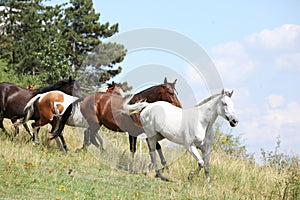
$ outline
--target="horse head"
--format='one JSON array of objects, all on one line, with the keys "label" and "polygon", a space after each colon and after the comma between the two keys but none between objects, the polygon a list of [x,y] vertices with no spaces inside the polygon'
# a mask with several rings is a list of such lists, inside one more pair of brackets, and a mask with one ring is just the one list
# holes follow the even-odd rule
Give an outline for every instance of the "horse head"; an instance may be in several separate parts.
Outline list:
[{"label": "horse head", "polygon": [[35,90],[36,89],[35,85],[34,85],[30,83],[27,87],[27,89],[31,90]]},{"label": "horse head", "polygon": [[78,97],[82,97],[81,89],[79,84],[75,79],[74,80],[72,76],[70,76],[69,79],[67,79],[61,80],[61,86],[59,90],[60,90],[66,93],[67,94]]},{"label": "horse head", "polygon": [[164,84],[160,85],[161,87],[161,98],[160,100],[169,102],[175,106],[182,108],[182,106],[177,96],[177,92],[175,88],[175,85],[177,81],[177,78],[173,83],[169,83],[167,80],[167,78],[164,79]]},{"label": "horse head", "polygon": [[220,103],[219,104],[218,110],[218,114],[228,121],[232,127],[233,127],[237,126],[239,121],[235,114],[234,107],[234,105],[231,99],[233,92],[224,91],[224,88],[221,93]]},{"label": "horse head", "polygon": [[119,83],[115,83],[114,81],[110,84],[111,83],[107,83],[107,85],[108,87],[106,92],[116,94],[123,96],[123,92],[124,94],[122,87],[123,86]]}]

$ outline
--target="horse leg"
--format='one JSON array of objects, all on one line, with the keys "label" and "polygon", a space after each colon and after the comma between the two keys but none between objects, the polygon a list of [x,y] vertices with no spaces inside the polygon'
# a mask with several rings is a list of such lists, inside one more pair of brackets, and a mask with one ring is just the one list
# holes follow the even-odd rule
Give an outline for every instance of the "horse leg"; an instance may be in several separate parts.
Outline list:
[{"label": "horse leg", "polygon": [[212,145],[209,144],[205,145],[199,149],[201,150],[204,161],[204,168],[206,180],[209,184],[210,180],[209,169],[210,151],[211,151],[211,146]]},{"label": "horse leg", "polygon": [[64,138],[62,134],[60,134],[59,137],[62,143],[63,148],[62,149],[63,152],[67,153],[68,151],[68,149]]},{"label": "horse leg", "polygon": [[3,124],[4,117],[3,119],[1,116],[0,121],[0,128],[5,132],[6,132],[5,128]]},{"label": "horse leg", "polygon": [[146,140],[149,148],[151,161],[152,164],[154,169],[155,169],[156,173],[155,177],[158,178],[160,178],[165,181],[169,181],[169,179],[168,179],[161,174],[159,169],[158,168],[156,160],[156,150],[155,152],[156,148],[157,140],[155,139],[157,139],[156,135],[152,136],[151,138],[147,138]]},{"label": "horse leg", "polygon": [[134,156],[136,151],[136,147],[137,137],[135,137],[129,134],[129,141],[130,147],[130,151],[132,154],[132,159],[134,159]]},{"label": "horse leg", "polygon": [[213,138],[214,137],[213,130],[209,130],[212,132],[206,135],[212,136],[211,137],[206,139],[204,144],[199,146],[200,149],[202,153],[202,156],[204,160],[204,166],[205,176],[208,183],[210,182],[209,167],[210,155],[211,149]]},{"label": "horse leg", "polygon": [[86,149],[91,143],[90,142],[90,130],[88,127],[84,132],[84,140],[82,149]]},{"label": "horse leg", "polygon": [[197,146],[191,145],[188,149],[189,153],[196,159],[198,163],[198,167],[195,171],[190,173],[188,177],[188,179],[192,179],[195,175],[199,174],[200,170],[203,168],[204,164],[204,162],[199,153],[196,147]]},{"label": "horse leg", "polygon": [[61,134],[67,122],[67,121],[71,115],[73,106],[72,104],[69,106],[68,107],[62,116],[59,121],[59,125],[57,127],[56,125],[54,129],[52,128],[51,132],[53,135],[57,135],[57,136]]},{"label": "horse leg", "polygon": [[163,165],[163,168],[165,168],[167,164],[164,156],[162,151],[161,146],[158,141],[156,144],[156,149],[159,155],[161,160],[161,164]]},{"label": "horse leg", "polygon": [[[97,133],[96,131],[94,135],[91,135],[93,136],[89,139],[91,139],[91,143],[93,144],[98,148],[102,150],[104,150],[103,147],[103,139],[99,133],[98,135],[98,130]],[[97,141],[101,142],[100,143],[100,146],[99,143]]]},{"label": "horse leg", "polygon": [[30,129],[27,123],[24,123],[23,125],[28,134],[30,135],[30,139],[33,140],[33,136],[34,138],[33,133],[31,133]]},{"label": "horse leg", "polygon": [[42,115],[41,115],[39,120],[38,120],[33,123],[32,122],[32,127],[34,130],[34,134],[33,141],[37,143],[39,143],[39,139],[38,134],[39,131],[41,126],[43,126],[48,123],[50,122],[50,118],[47,118]]},{"label": "horse leg", "polygon": [[[89,125],[89,129],[90,131],[88,132],[89,138],[89,144],[93,144],[98,148],[102,150],[104,150],[103,145],[103,140],[98,134],[98,133],[100,126],[98,123],[90,123]],[[96,136],[98,140],[99,140],[100,144],[96,141]]]},{"label": "horse leg", "polygon": [[32,140],[33,142],[38,144],[40,139],[39,138],[38,133],[40,129],[40,126],[37,125],[37,122],[33,122],[35,123],[32,123],[32,127],[34,130]]},{"label": "horse leg", "polygon": [[4,132],[6,137],[10,137],[9,133],[8,133],[3,124],[3,122],[4,118],[2,116],[0,119],[0,127],[3,131]]}]

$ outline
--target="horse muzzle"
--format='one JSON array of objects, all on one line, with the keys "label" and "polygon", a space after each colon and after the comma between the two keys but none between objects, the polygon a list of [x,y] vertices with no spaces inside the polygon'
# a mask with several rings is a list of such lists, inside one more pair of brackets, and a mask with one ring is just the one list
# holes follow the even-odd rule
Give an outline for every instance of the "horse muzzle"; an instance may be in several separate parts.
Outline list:
[{"label": "horse muzzle", "polygon": [[229,121],[231,127],[236,127],[238,125],[239,121],[237,119],[233,118],[233,119]]}]

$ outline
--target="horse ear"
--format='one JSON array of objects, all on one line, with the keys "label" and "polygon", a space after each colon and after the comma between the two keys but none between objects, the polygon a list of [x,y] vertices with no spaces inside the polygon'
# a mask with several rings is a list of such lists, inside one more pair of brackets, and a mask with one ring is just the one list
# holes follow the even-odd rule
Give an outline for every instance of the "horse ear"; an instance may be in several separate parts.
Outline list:
[{"label": "horse ear", "polygon": [[72,76],[69,76],[69,82],[73,82],[74,80]]},{"label": "horse ear", "polygon": [[234,91],[233,89],[229,94],[230,99],[231,98]]},{"label": "horse ear", "polygon": [[174,79],[176,80],[172,83],[175,85],[177,81],[177,79]]},{"label": "horse ear", "polygon": [[167,81],[167,78],[165,76],[164,82],[165,86],[168,82]]},{"label": "horse ear", "polygon": [[223,89],[222,88],[221,95],[224,95],[225,94],[225,90]]}]

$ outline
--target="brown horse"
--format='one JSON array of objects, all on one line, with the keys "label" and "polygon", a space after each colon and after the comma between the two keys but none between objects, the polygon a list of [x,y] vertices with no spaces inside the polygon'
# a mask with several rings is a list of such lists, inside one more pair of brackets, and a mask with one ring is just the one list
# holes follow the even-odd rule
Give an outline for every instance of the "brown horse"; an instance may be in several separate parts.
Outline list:
[{"label": "brown horse", "polygon": [[[59,90],[64,92],[68,94],[72,94],[76,96],[81,96],[80,88],[78,84],[75,80],[71,78],[67,79],[61,80],[49,86],[32,90],[27,89],[7,82],[0,83],[0,128],[7,133],[3,125],[3,119],[6,118],[10,119],[14,123],[18,119],[25,117],[24,108],[28,101],[33,97],[38,94],[39,94],[54,90]],[[26,122],[24,126],[27,131],[33,139],[33,134],[31,134],[30,130]],[[37,112],[31,118],[34,119],[39,116]],[[15,135],[19,132],[17,127]]]},{"label": "brown horse", "polygon": [[[52,127],[51,133],[59,127],[60,121],[66,122],[67,125],[76,126],[76,125],[84,128],[89,128],[83,116],[77,116],[78,114],[77,112],[73,112],[71,117],[69,117],[69,121],[65,121],[65,119],[61,119],[62,115],[66,112],[70,116],[72,109],[68,107],[73,104],[76,106],[77,103],[83,101],[77,97],[71,96],[59,91],[52,91],[34,96],[26,105],[24,109],[27,117],[16,121],[15,125],[23,124],[27,122],[35,112],[39,113],[39,117],[36,118],[34,123],[31,124],[34,129],[34,138],[38,141],[37,131],[40,127],[50,123]],[[123,93],[123,92],[119,85],[113,82],[112,84],[107,84],[108,86],[101,89],[111,93],[117,94],[119,95]],[[67,151],[67,147],[64,138],[62,134],[57,136],[59,136],[62,142],[62,150]],[[99,139],[99,137],[95,136]]]},{"label": "brown horse", "polygon": [[[89,127],[89,133],[92,138],[96,138],[94,136],[98,131],[101,125],[103,125],[107,128],[113,131],[117,131],[128,132],[129,134],[130,151],[134,154],[136,151],[136,142],[137,136],[144,132],[140,125],[139,118],[137,115],[132,118],[128,115],[122,113],[122,108],[125,98],[119,95],[99,92],[88,96],[81,102],[80,106],[80,110],[87,122]],[[171,103],[176,106],[181,107],[181,103],[179,101],[175,92],[175,88],[176,80],[172,83],[168,83],[166,77],[163,84],[151,87],[134,95],[133,96],[131,103],[134,103],[141,100],[145,100],[148,102],[162,101],[166,101]],[[162,164],[165,165],[165,160],[162,155],[161,146],[157,143],[156,147],[160,156],[161,156]],[[60,127],[54,134],[59,135],[63,129],[64,123],[60,123]],[[100,144],[102,141],[100,138]],[[83,143],[86,144],[86,141]]]}]

